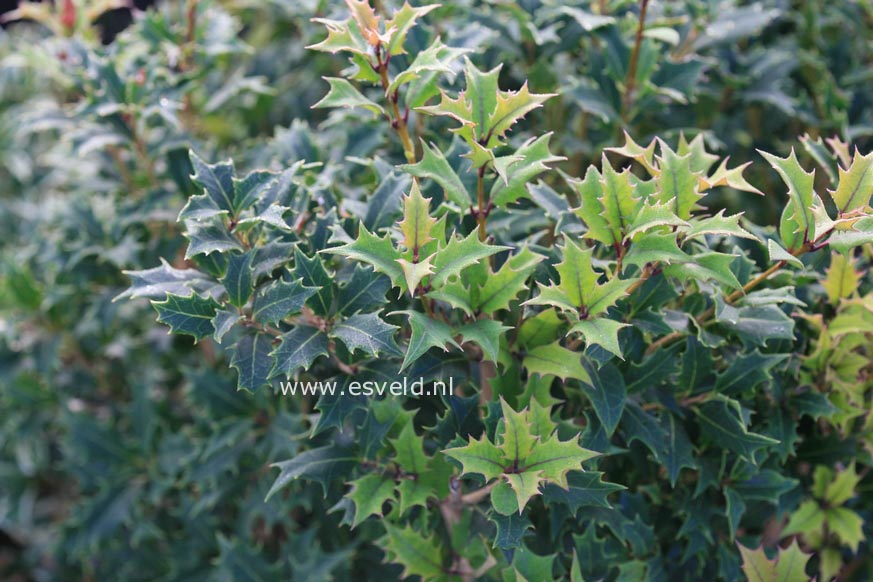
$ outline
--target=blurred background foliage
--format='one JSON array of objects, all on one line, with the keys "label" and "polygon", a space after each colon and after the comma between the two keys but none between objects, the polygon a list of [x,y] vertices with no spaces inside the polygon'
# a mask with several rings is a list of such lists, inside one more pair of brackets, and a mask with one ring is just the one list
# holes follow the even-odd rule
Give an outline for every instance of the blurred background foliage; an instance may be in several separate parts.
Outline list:
[{"label": "blurred background foliage", "polygon": [[[347,10],[342,2],[318,0],[166,0],[143,12],[126,3],[57,0],[52,4],[27,4],[5,14],[0,39],[0,381],[0,580],[144,580],[369,579],[399,575],[369,543],[366,524],[351,534],[313,483],[295,483],[290,496],[263,501],[273,476],[268,464],[291,457],[308,436],[310,403],[265,393],[238,393],[224,354],[208,341],[195,345],[158,327],[148,302],[113,301],[129,284],[121,270],[155,265],[163,255],[184,264],[178,213],[194,189],[186,150],[193,148],[209,160],[233,157],[239,168],[284,168],[299,160],[324,164],[311,188],[329,198],[338,188],[371,192],[375,179],[365,158],[381,157],[399,164],[402,154],[382,121],[347,110],[309,110],[326,92],[322,76],[336,76],[342,60],[303,49],[324,36],[312,17],[335,17]],[[481,69],[503,64],[500,86],[516,90],[526,78],[536,93],[560,93],[524,122],[554,133],[551,151],[569,158],[559,167],[573,177],[629,132],[637,142],[702,135],[711,149],[739,164],[752,158],[757,148],[786,155],[792,146],[823,181],[833,170],[820,142],[834,135],[869,152],[873,141],[873,4],[868,0],[654,1],[646,3],[645,27],[634,59],[641,4],[625,0],[460,0],[447,3],[427,18],[448,46],[471,48]],[[776,224],[784,201],[775,194],[742,203],[728,191],[712,205],[743,211],[757,223]],[[413,112],[410,123],[424,139],[443,139],[449,125],[431,121],[426,131]],[[772,172],[746,173],[751,183],[767,193],[783,192]],[[426,39],[412,34],[408,44],[421,48]]]}]

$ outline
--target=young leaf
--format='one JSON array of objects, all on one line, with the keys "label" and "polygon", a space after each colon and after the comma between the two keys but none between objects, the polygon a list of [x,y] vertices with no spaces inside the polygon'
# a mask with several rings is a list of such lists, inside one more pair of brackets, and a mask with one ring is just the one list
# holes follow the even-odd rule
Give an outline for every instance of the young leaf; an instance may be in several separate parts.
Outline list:
[{"label": "young leaf", "polygon": [[753,551],[737,543],[743,561],[742,570],[750,582],[807,582],[811,579],[806,573],[806,567],[811,555],[802,553],[796,540],[793,540],[790,546],[783,550],[778,550],[775,558],[771,560],[766,555],[762,546]]},{"label": "young leaf", "polygon": [[417,181],[413,180],[409,195],[405,196],[403,201],[404,207],[404,217],[399,226],[403,236],[403,245],[413,253],[413,260],[417,261],[421,247],[433,240],[432,231],[436,220],[430,216],[429,210],[431,200],[422,197]]},{"label": "young leaf", "polygon": [[383,504],[387,501],[394,500],[394,481],[380,474],[372,473],[350,482],[351,489],[346,497],[355,505],[355,513],[352,523],[352,528],[356,527],[372,515],[381,516]]},{"label": "young leaf", "polygon": [[318,102],[311,107],[316,108],[333,108],[338,107],[351,108],[355,108],[359,107],[367,110],[375,114],[384,114],[384,110],[381,106],[367,98],[348,81],[342,78],[324,77],[331,87],[328,94]]},{"label": "young leaf", "polygon": [[571,378],[591,383],[590,377],[583,367],[581,363],[579,354],[561,346],[560,342],[556,341],[550,344],[537,346],[528,351],[523,361],[524,366],[530,374],[538,374],[542,377],[549,376],[555,376],[565,381]]},{"label": "young leaf", "polygon": [[400,252],[394,246],[388,236],[380,238],[370,232],[361,224],[357,239],[352,243],[319,251],[344,256],[371,265],[376,271],[388,275],[394,286],[400,287],[402,292],[406,290],[404,272],[397,260],[401,258]]},{"label": "young leaf", "polygon": [[405,369],[419,358],[432,347],[437,347],[447,351],[446,344],[449,344],[460,349],[460,347],[453,338],[451,328],[443,322],[431,319],[425,315],[414,311],[404,311],[388,314],[402,313],[407,314],[411,330],[411,334],[405,357],[400,369],[401,371]]},{"label": "young leaf", "polygon": [[475,308],[488,315],[493,315],[496,311],[509,308],[510,302],[516,298],[518,294],[526,288],[527,281],[539,263],[546,258],[529,250],[527,245],[508,259],[497,272],[489,276],[479,290]]},{"label": "young leaf", "polygon": [[477,232],[474,232],[464,238],[451,237],[445,246],[440,247],[433,258],[434,274],[430,281],[431,287],[438,288],[445,284],[449,278],[459,274],[467,267],[477,264],[484,259],[503,250],[509,249],[510,247],[486,244],[479,240]]},{"label": "young leaf", "polygon": [[839,168],[839,180],[837,188],[830,192],[839,212],[843,214],[869,207],[873,190],[873,152],[863,157],[856,148],[852,162],[848,169]]},{"label": "young leaf", "polygon": [[429,145],[422,140],[422,159],[415,164],[400,165],[400,168],[411,175],[420,178],[428,178],[434,180],[443,188],[446,198],[456,204],[460,209],[465,210],[472,204],[472,200],[466,188],[458,175],[450,165],[441,151],[434,145]]},{"label": "young leaf", "polygon": [[840,253],[832,253],[830,266],[826,273],[823,285],[828,295],[829,300],[834,304],[838,303],[840,299],[848,297],[856,291],[859,285],[861,273],[855,270],[855,262],[852,258]]}]

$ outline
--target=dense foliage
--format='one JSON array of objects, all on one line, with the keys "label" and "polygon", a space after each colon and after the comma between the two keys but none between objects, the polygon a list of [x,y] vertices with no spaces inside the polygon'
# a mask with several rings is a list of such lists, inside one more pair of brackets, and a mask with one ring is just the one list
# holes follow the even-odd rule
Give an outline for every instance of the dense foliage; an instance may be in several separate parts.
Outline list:
[{"label": "dense foliage", "polygon": [[[96,23],[117,2],[22,4],[0,46],[0,330],[0,578],[15,580],[361,580],[417,577],[423,580],[864,580],[873,577],[870,549],[873,356],[873,147],[872,6],[864,2],[458,1],[441,6],[359,0],[162,2],[104,47]],[[288,393],[295,381],[335,385],[334,393]],[[422,391],[397,395],[391,385],[418,382]]]}]

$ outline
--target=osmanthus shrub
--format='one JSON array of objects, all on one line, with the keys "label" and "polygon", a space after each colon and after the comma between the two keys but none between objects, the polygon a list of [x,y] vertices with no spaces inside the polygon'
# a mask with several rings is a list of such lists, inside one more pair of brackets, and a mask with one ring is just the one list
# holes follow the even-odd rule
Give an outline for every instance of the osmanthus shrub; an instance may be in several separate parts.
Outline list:
[{"label": "osmanthus shrub", "polygon": [[[336,383],[333,394],[294,396],[309,415],[308,439],[295,456],[278,463],[267,499],[282,500],[296,481],[315,481],[359,544],[373,544],[405,575],[427,580],[676,579],[823,580],[851,570],[866,543],[864,494],[859,485],[870,467],[873,297],[867,272],[873,235],[873,159],[839,140],[804,142],[824,170],[824,181],[791,151],[786,157],[762,151],[754,165],[773,170],[784,184],[761,192],[743,177],[750,164],[735,166],[708,151],[703,138],[637,142],[627,133],[623,145],[605,149],[599,162],[571,176],[554,168],[564,158],[551,152],[552,133],[538,131],[538,111],[553,95],[502,87],[500,66],[485,71],[470,48],[447,46],[426,22],[435,6],[404,6],[384,16],[363,0],[348,0],[346,19],[321,19],[328,36],[308,48],[349,59],[341,76],[327,78],[328,91],[316,108],[339,108],[343,123],[383,121],[396,138],[387,158],[346,158],[348,173],[302,158],[285,170],[238,172],[232,162],[190,157],[198,190],[181,210],[188,268],[162,265],[128,273],[133,283],[125,296],[151,298],[159,322],[198,341],[210,338],[224,350],[240,389],[279,397],[294,380]],[[778,224],[759,226],[706,202],[720,188],[786,201]],[[384,386],[404,378],[454,382],[455,394],[367,398],[349,389],[353,382]],[[363,170],[377,178],[364,187],[344,182]]]},{"label": "osmanthus shrub", "polygon": [[[873,578],[870,556],[871,208],[873,93],[869,91],[870,3],[765,0],[448,2],[438,7],[394,1],[161,0],[107,46],[98,31],[118,1],[20,3],[0,32],[0,558],[1,580],[392,580],[401,577],[452,580],[817,580]],[[333,394],[302,393],[307,381],[334,386]],[[392,382],[429,391],[395,396]]]}]

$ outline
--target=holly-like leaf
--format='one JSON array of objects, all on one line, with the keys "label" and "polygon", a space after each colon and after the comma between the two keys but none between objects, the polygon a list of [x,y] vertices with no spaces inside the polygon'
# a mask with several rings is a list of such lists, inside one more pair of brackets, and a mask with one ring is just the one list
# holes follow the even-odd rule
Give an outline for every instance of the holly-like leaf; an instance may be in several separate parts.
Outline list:
[{"label": "holly-like leaf", "polygon": [[755,463],[754,453],[759,449],[779,444],[778,440],[759,434],[749,432],[740,413],[739,404],[734,400],[719,396],[701,405],[696,411],[699,420],[704,433],[708,435],[716,444],[734,452],[751,463]]},{"label": "holly-like leaf", "polygon": [[707,189],[715,187],[726,186],[738,190],[763,195],[762,192],[747,182],[743,176],[743,172],[752,162],[748,162],[734,168],[728,168],[728,158],[725,158],[714,173],[700,180]]},{"label": "holly-like leaf", "polygon": [[512,154],[520,159],[509,165],[505,172],[505,179],[495,180],[490,193],[490,200],[494,206],[502,208],[522,198],[530,198],[527,185],[537,176],[550,168],[549,164],[561,161],[567,158],[551,154],[548,144],[553,134],[547,133],[537,138],[528,140]]},{"label": "holly-like leaf", "polygon": [[[464,70],[466,85],[466,89],[453,99],[443,92],[440,103],[434,106],[420,107],[418,110],[431,115],[448,116],[460,122],[462,127],[453,130],[466,140],[473,150],[474,160],[480,156],[474,152],[493,148],[501,143],[501,139],[514,124],[532,110],[540,107],[552,94],[531,94],[526,84],[517,92],[498,90],[498,81],[501,65],[487,72],[479,71],[466,56]],[[485,157],[479,162],[474,161],[474,166],[481,166],[485,162],[493,160],[493,154]]]},{"label": "holly-like leaf", "polygon": [[409,527],[401,527],[385,522],[383,524],[386,530],[386,535],[378,541],[380,545],[386,553],[389,561],[401,565],[403,568],[402,577],[419,576],[424,580],[443,579],[444,570],[443,566],[442,543],[436,536],[432,535],[427,536]]},{"label": "holly-like leaf", "polygon": [[230,366],[238,370],[238,388],[247,390],[252,392],[269,383],[269,377],[271,362],[270,354],[273,348],[272,343],[272,338],[265,334],[258,333],[243,335],[231,349],[231,354]]},{"label": "holly-like leaf", "polygon": [[312,287],[305,287],[299,280],[289,283],[281,280],[277,280],[261,288],[256,293],[252,305],[252,319],[260,324],[272,325],[291,315],[300,313],[304,305],[318,290]]},{"label": "holly-like leaf", "polygon": [[139,298],[164,299],[167,294],[180,295],[188,295],[193,291],[199,294],[211,294],[206,291],[216,287],[215,282],[211,280],[203,273],[195,269],[177,269],[168,264],[164,259],[160,259],[162,265],[151,269],[132,271],[122,271],[132,280],[129,288],[114,298],[113,302],[125,298],[134,299]]},{"label": "holly-like leaf", "polygon": [[859,545],[866,540],[863,530],[863,526],[864,520],[856,512],[844,507],[829,507],[824,510],[825,520],[830,531],[844,544],[850,547],[853,553],[857,553]]},{"label": "holly-like leaf", "polygon": [[355,241],[344,245],[323,250],[323,252],[345,256],[354,260],[371,265],[376,271],[387,275],[395,286],[400,287],[402,292],[406,290],[406,284],[403,270],[398,262],[401,257],[401,253],[395,247],[387,235],[381,238],[369,232],[362,224],[359,228],[358,237]]},{"label": "holly-like leaf", "polygon": [[231,304],[237,307],[242,307],[248,300],[251,296],[253,291],[253,275],[251,265],[254,255],[253,250],[242,254],[234,254],[230,255],[226,272],[222,282],[227,292]]},{"label": "holly-like leaf", "polygon": [[434,240],[432,233],[436,220],[430,216],[430,199],[425,199],[421,194],[417,181],[413,180],[409,195],[405,196],[403,201],[404,209],[404,217],[399,226],[403,236],[402,244],[413,253],[414,260],[418,260],[419,251],[429,242]]},{"label": "holly-like leaf", "polygon": [[220,306],[214,299],[191,293],[191,295],[181,296],[167,293],[165,301],[151,301],[158,314],[157,321],[169,325],[172,333],[190,335],[199,340],[206,336],[211,335],[214,331],[212,320]]},{"label": "holly-like leaf", "polygon": [[356,527],[369,517],[375,515],[381,516],[384,503],[390,500],[394,500],[394,481],[380,474],[372,473],[351,482],[351,489],[346,497],[355,505],[355,513],[352,522],[352,528]]},{"label": "holly-like leaf", "polygon": [[376,114],[384,114],[384,110],[381,106],[367,98],[346,79],[330,77],[324,77],[331,87],[328,94],[318,102],[311,107],[316,108],[334,108],[338,107],[351,108],[362,108]]},{"label": "holly-like leaf", "polygon": [[434,273],[430,280],[430,285],[435,288],[443,286],[450,278],[460,274],[466,268],[476,264],[488,257],[510,247],[486,244],[479,240],[477,232],[473,231],[469,236],[463,238],[453,237],[449,239],[448,243],[437,251],[433,259]]},{"label": "holly-like leaf", "polygon": [[479,289],[475,305],[476,309],[488,315],[493,315],[496,311],[509,308],[510,302],[516,298],[518,294],[527,288],[527,281],[537,266],[545,257],[535,253],[526,246],[507,259],[498,271],[488,276],[484,283]]},{"label": "holly-like leaf", "polygon": [[471,439],[466,446],[447,449],[442,452],[462,463],[463,473],[480,473],[488,480],[500,477],[508,483],[516,495],[518,510],[520,514],[531,497],[540,493],[540,484],[553,483],[563,488],[568,489],[567,473],[574,470],[581,470],[581,463],[599,454],[582,448],[578,443],[578,437],[562,442],[554,432],[554,424],[550,422],[543,423],[536,420],[545,410],[533,400],[527,409],[517,412],[501,398],[501,406],[503,413],[502,431],[499,431],[496,445],[483,436],[480,440]]},{"label": "holly-like leaf", "polygon": [[571,327],[568,333],[578,333],[582,335],[587,345],[598,345],[622,359],[624,359],[618,340],[618,334],[621,329],[628,326],[628,324],[605,318],[596,318],[578,321]]},{"label": "holly-like leaf", "polygon": [[450,165],[441,151],[434,145],[429,145],[422,140],[422,159],[415,164],[400,165],[400,168],[415,177],[432,179],[440,185],[445,193],[446,198],[454,203],[462,210],[466,210],[472,203],[470,195],[460,178]]},{"label": "holly-like leaf", "polygon": [[581,363],[580,355],[560,345],[559,340],[549,344],[537,346],[528,351],[523,361],[524,366],[530,374],[538,374],[542,377],[549,376],[555,376],[565,381],[570,378],[590,383],[591,379]]},{"label": "holly-like leaf", "polygon": [[773,559],[768,558],[762,547],[752,550],[741,545],[737,544],[743,560],[742,569],[749,582],[807,582],[811,579],[806,573],[806,567],[811,555],[802,553],[795,539],[788,548],[778,551]]},{"label": "holly-like leaf", "polygon": [[269,377],[271,378],[281,375],[292,377],[301,369],[308,369],[318,357],[328,355],[328,339],[324,332],[314,327],[300,325],[280,337],[281,343],[271,354],[275,361]]},{"label": "holly-like leaf", "polygon": [[306,304],[317,314],[322,316],[331,314],[334,294],[333,289],[334,285],[332,276],[327,272],[320,256],[316,254],[311,258],[305,255],[299,248],[295,247],[294,252],[294,266],[293,273],[305,286],[316,288],[316,292],[306,300]]},{"label": "holly-like leaf", "polygon": [[804,240],[813,240],[815,236],[815,221],[812,210],[816,197],[814,190],[814,179],[815,171],[807,172],[802,168],[797,159],[793,148],[790,155],[785,159],[760,151],[759,152],[771,165],[777,172],[788,187],[788,193],[790,200],[790,205],[793,210],[792,216],[796,224],[795,233],[801,234]]},{"label": "holly-like leaf", "polygon": [[561,503],[567,506],[571,513],[576,514],[581,507],[595,507],[612,508],[607,498],[612,493],[626,489],[623,485],[602,481],[603,473],[572,471],[567,476],[568,488],[563,488],[555,484],[548,484],[543,487],[544,500],[548,503]]},{"label": "holly-like leaf", "polygon": [[863,157],[856,148],[851,165],[846,170],[839,166],[839,179],[837,188],[830,193],[840,213],[849,213],[869,207],[873,190],[873,152]]},{"label": "holly-like leaf", "polygon": [[389,55],[393,56],[406,53],[403,47],[409,30],[415,25],[417,20],[433,10],[439,7],[439,4],[433,4],[414,7],[405,1],[402,7],[395,11],[391,19],[385,21],[385,28],[388,35],[388,39],[386,48]]},{"label": "holly-like leaf", "polygon": [[625,382],[617,368],[607,363],[598,370],[592,365],[585,365],[586,370],[590,377],[591,382],[583,382],[584,393],[591,403],[607,435],[611,436],[618,424],[623,412],[627,395]]},{"label": "holly-like leaf", "polygon": [[848,297],[854,293],[858,288],[861,276],[860,272],[855,270],[856,263],[854,259],[841,253],[832,253],[830,266],[822,283],[828,295],[829,300],[834,304],[838,303],[840,299]]},{"label": "holly-like leaf", "polygon": [[412,311],[394,312],[408,315],[411,334],[405,357],[400,369],[404,370],[423,355],[430,348],[437,347],[447,351],[446,344],[451,345],[460,349],[460,347],[454,339],[451,328],[443,322],[432,319],[423,314]]},{"label": "holly-like leaf", "polygon": [[398,328],[386,323],[375,313],[354,315],[340,322],[331,329],[330,336],[341,340],[351,352],[359,349],[370,356],[377,358],[380,354],[398,356],[402,354],[394,339],[394,334]]},{"label": "holly-like leaf", "polygon": [[320,483],[326,497],[330,483],[350,474],[360,461],[359,457],[352,449],[336,445],[330,445],[308,450],[298,454],[292,459],[270,465],[279,469],[280,473],[266,495],[265,502],[275,494],[294,480],[300,478],[310,479]]},{"label": "holly-like leaf", "polygon": [[658,199],[672,208],[674,214],[682,220],[688,220],[702,195],[699,191],[699,176],[692,171],[690,155],[681,156],[672,151],[662,140],[660,143],[661,155],[657,158],[660,171],[658,178]]},{"label": "holly-like leaf", "polygon": [[683,235],[685,240],[691,240],[709,235],[731,236],[741,238],[745,238],[757,240],[756,236],[743,229],[739,224],[742,213],[726,216],[724,214],[725,210],[720,210],[716,215],[709,217],[702,218],[696,217],[691,219],[687,227],[679,228]]},{"label": "holly-like leaf", "polygon": [[497,363],[498,350],[500,342],[500,338],[504,333],[512,328],[503,325],[498,321],[486,319],[481,319],[463,326],[457,331],[462,335],[464,343],[471,342],[476,344],[482,349],[483,359]]},{"label": "holly-like leaf", "polygon": [[348,316],[363,311],[365,312],[381,306],[385,303],[385,295],[391,287],[390,281],[384,276],[367,267],[360,265],[355,265],[354,271],[346,284],[340,287],[338,295],[337,312]]},{"label": "holly-like leaf", "polygon": [[592,249],[583,250],[567,237],[563,251],[563,261],[556,266],[560,279],[559,284],[546,287],[540,286],[540,294],[525,303],[536,305],[551,305],[575,314],[581,319],[594,317],[604,312],[626,293],[627,288],[635,282],[631,279],[625,280],[614,278],[602,284],[598,283],[599,275],[592,267]]},{"label": "holly-like leaf", "polygon": [[194,152],[190,150],[189,154],[191,163],[195,173],[192,177],[193,181],[204,189],[205,193],[219,210],[234,213],[235,209],[234,201],[235,195],[234,181],[235,169],[232,161],[209,164],[204,161]]},{"label": "holly-like leaf", "polygon": [[419,78],[424,72],[440,72],[448,74],[452,73],[451,63],[471,50],[468,49],[452,48],[445,45],[437,37],[427,49],[418,52],[410,65],[391,80],[386,90],[386,95],[393,95],[401,86]]}]

